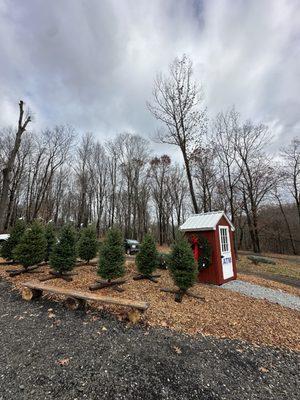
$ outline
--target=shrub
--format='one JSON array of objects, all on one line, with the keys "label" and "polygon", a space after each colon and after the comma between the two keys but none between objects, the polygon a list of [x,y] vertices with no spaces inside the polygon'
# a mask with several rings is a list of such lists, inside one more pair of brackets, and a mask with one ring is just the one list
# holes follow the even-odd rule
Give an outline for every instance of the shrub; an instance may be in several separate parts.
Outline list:
[{"label": "shrub", "polygon": [[45,255],[45,260],[46,262],[49,261],[50,255],[54,246],[56,242],[56,236],[54,226],[52,223],[48,223],[46,226],[45,231],[45,236],[47,243],[47,245]]},{"label": "shrub", "polygon": [[144,238],[141,244],[139,253],[137,254],[136,259],[137,268],[139,272],[144,275],[151,275],[155,271],[158,266],[158,254],[155,242],[151,234],[147,234]]},{"label": "shrub", "polygon": [[78,243],[78,255],[81,259],[86,261],[87,263],[92,259],[96,257],[98,248],[98,243],[96,234],[96,230],[92,226],[88,226],[88,227],[83,229],[80,236]]},{"label": "shrub", "polygon": [[169,257],[169,266],[174,283],[178,286],[181,291],[185,291],[193,285],[196,279],[196,266],[193,254],[191,247],[189,243],[183,235],[179,232],[171,249],[171,253]]},{"label": "shrub", "polygon": [[26,269],[31,266],[35,265],[43,261],[44,259],[47,246],[47,243],[43,226],[37,222],[33,222],[31,226],[26,229],[18,245],[14,248],[13,253],[14,259],[17,259],[23,266]]},{"label": "shrub", "polygon": [[169,254],[165,253],[158,253],[158,268],[161,269],[168,269],[169,258]]},{"label": "shrub", "polygon": [[58,242],[53,246],[52,252],[50,256],[50,264],[53,269],[60,273],[64,273],[65,272],[70,271],[74,268],[76,261],[76,237],[74,229],[69,225],[65,225],[61,230]]},{"label": "shrub", "polygon": [[1,248],[1,256],[6,259],[11,260],[15,260],[14,257],[13,252],[14,248],[18,245],[25,231],[26,227],[25,221],[22,219],[18,219],[15,224],[14,227],[11,228],[10,232],[10,236],[3,244]]},{"label": "shrub", "polygon": [[101,245],[99,258],[98,273],[103,279],[110,280],[120,277],[124,276],[125,272],[125,257],[124,253],[123,240],[121,232],[116,228],[111,228],[108,232],[106,237]]}]

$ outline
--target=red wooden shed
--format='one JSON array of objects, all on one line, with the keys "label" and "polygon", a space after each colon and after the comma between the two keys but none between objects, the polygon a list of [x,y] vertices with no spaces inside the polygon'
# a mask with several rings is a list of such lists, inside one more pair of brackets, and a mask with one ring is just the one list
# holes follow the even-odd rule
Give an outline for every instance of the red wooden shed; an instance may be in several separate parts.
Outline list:
[{"label": "red wooden shed", "polygon": [[201,263],[205,249],[210,253],[209,260],[206,268],[200,268],[198,276],[199,282],[221,285],[226,282],[237,278],[236,264],[236,260],[234,248],[234,227],[230,220],[223,211],[217,211],[191,215],[184,224],[180,226],[180,230],[184,232],[190,242],[193,249],[195,259]]}]

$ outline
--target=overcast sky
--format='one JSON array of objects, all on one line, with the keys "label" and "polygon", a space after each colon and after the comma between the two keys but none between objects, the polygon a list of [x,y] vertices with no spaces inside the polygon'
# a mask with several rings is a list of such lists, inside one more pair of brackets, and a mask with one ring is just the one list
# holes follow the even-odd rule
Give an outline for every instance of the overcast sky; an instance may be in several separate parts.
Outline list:
[{"label": "overcast sky", "polygon": [[275,136],[274,145],[278,147],[294,136],[300,136],[300,0],[294,0],[131,0],[0,0],[0,126],[11,124],[16,120],[18,99],[22,98],[34,113],[35,117],[34,129],[65,123],[71,124],[79,132],[93,132],[101,139],[126,131],[148,136],[154,134],[155,122],[146,107],[146,101],[151,98],[153,80],[157,72],[166,70],[173,59],[185,53],[194,61],[195,78],[204,86],[205,102],[211,116],[235,104],[243,117],[267,123]]}]

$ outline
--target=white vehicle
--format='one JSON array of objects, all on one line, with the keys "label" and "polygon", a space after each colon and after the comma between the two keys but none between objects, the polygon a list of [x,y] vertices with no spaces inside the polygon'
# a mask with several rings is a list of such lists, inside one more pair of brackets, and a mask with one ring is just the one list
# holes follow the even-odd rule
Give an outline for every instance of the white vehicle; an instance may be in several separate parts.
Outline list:
[{"label": "white vehicle", "polygon": [[0,234],[0,243],[4,241],[8,240],[8,239],[10,236],[10,234]]}]

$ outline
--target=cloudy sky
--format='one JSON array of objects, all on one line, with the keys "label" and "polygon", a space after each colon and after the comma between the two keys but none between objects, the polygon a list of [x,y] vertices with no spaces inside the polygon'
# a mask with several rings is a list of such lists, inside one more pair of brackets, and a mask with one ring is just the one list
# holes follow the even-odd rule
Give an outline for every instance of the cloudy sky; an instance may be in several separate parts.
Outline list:
[{"label": "cloudy sky", "polygon": [[153,80],[157,72],[167,70],[169,63],[177,56],[186,53],[193,61],[196,80],[204,87],[205,101],[211,117],[234,104],[244,117],[267,123],[275,135],[274,146],[278,147],[300,132],[300,0],[292,0],[82,0],[0,0],[0,126],[12,124],[16,119],[18,99],[22,98],[34,113],[35,117],[34,129],[65,123],[71,124],[79,132],[94,132],[100,140],[126,130],[150,137],[155,129],[155,121],[146,108],[146,101],[151,98]]}]

